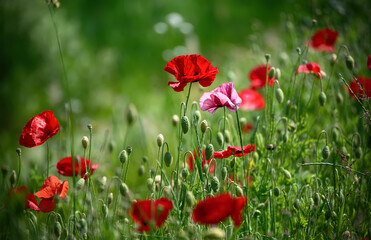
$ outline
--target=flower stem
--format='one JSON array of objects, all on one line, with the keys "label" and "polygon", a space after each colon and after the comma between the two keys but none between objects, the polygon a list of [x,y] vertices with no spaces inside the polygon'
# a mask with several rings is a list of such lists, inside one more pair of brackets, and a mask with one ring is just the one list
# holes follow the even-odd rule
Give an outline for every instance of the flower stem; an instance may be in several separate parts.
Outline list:
[{"label": "flower stem", "polygon": [[19,152],[17,151],[18,158],[19,162],[18,169],[17,182],[15,186],[17,187],[19,182],[21,171],[21,163],[22,161],[21,154],[20,150]]}]

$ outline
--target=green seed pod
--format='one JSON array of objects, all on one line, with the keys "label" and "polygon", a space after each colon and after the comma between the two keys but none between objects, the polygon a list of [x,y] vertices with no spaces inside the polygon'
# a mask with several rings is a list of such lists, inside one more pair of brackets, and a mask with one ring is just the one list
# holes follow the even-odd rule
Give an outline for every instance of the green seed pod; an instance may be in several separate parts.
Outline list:
[{"label": "green seed pod", "polygon": [[152,178],[148,178],[146,182],[147,186],[147,188],[149,191],[150,192],[154,192],[154,182]]},{"label": "green seed pod", "polygon": [[129,104],[127,109],[126,114],[127,123],[130,125],[131,125],[136,122],[137,116],[137,112],[136,108],[134,104]]},{"label": "green seed pod", "polygon": [[326,102],[326,94],[323,92],[322,91],[319,95],[318,99],[319,99],[320,106],[324,106]]},{"label": "green seed pod", "polygon": [[175,128],[179,123],[179,116],[177,115],[173,115],[172,118],[172,123]]},{"label": "green seed pod", "polygon": [[284,94],[281,88],[277,88],[275,92],[275,96],[278,103],[281,104],[282,104],[282,103],[284,99]]},{"label": "green seed pod", "polygon": [[127,150],[122,150],[119,155],[120,162],[123,164],[128,160],[128,155],[126,151]]},{"label": "green seed pod", "polygon": [[12,186],[17,182],[17,175],[14,169],[11,173],[10,177],[9,178],[10,182]]},{"label": "green seed pod", "polygon": [[173,158],[170,152],[166,152],[164,156],[164,161],[166,166],[169,167],[171,166],[173,159]]},{"label": "green seed pod", "polygon": [[189,170],[186,168],[185,167],[182,171],[182,176],[185,180],[187,178],[189,174]]},{"label": "green seed pod", "polygon": [[277,187],[276,186],[273,190],[274,195],[277,197],[280,195],[280,189]]},{"label": "green seed pod", "polygon": [[206,131],[208,126],[208,122],[205,120],[203,120],[200,125],[201,132],[204,134]]},{"label": "green seed pod", "polygon": [[186,134],[188,132],[190,124],[189,120],[187,116],[182,116],[181,121],[181,125],[183,133]]},{"label": "green seed pod", "polygon": [[83,148],[86,149],[88,147],[89,141],[88,137],[86,136],[84,136],[81,141],[82,145]]},{"label": "green seed pod", "polygon": [[61,224],[57,221],[55,221],[53,229],[53,232],[57,239],[59,239],[62,233],[62,229]]},{"label": "green seed pod", "polygon": [[186,204],[190,207],[193,207],[195,204],[195,198],[192,192],[191,191],[187,191],[185,197]]},{"label": "green seed pod", "polygon": [[236,189],[236,196],[239,196],[237,197],[242,196],[245,195],[243,193],[243,189],[239,186],[237,184]]},{"label": "green seed pod", "polygon": [[18,155],[19,156],[23,155],[21,153],[21,148],[16,148],[16,152]]},{"label": "green seed pod", "polygon": [[216,193],[219,191],[219,184],[220,186],[219,181],[219,180],[216,176],[213,176],[212,180],[211,178],[211,187],[215,194]]},{"label": "green seed pod", "polygon": [[199,123],[201,118],[201,114],[199,110],[196,110],[193,114],[193,118],[196,122],[198,124]]},{"label": "green seed pod", "polygon": [[80,191],[84,186],[85,185],[85,181],[84,178],[80,178],[76,183],[76,191]]},{"label": "green seed pod", "polygon": [[125,195],[126,197],[129,191],[128,187],[125,183],[121,183],[120,186],[120,191],[121,195],[125,197]]},{"label": "green seed pod", "polygon": [[291,179],[291,175],[289,171],[285,169],[283,169],[283,172],[286,178],[289,180]]},{"label": "green seed pod", "polygon": [[217,141],[220,147],[221,145],[222,147],[224,140],[224,138],[222,133],[220,132],[218,132],[217,135]]},{"label": "green seed pod", "polygon": [[346,59],[346,65],[347,67],[351,72],[354,68],[354,60],[352,56],[350,55],[348,55]]},{"label": "green seed pod", "polygon": [[104,218],[106,218],[108,215],[108,208],[106,204],[102,204],[101,210]]},{"label": "green seed pod", "polygon": [[228,144],[231,142],[231,135],[229,131],[230,130],[225,130],[224,135],[224,139],[227,145]]},{"label": "green seed pod", "polygon": [[257,209],[263,209],[265,207],[265,203],[259,203],[257,207]]},{"label": "green seed pod", "polygon": [[361,147],[357,147],[355,150],[355,157],[359,159],[360,158],[362,157],[363,151]]},{"label": "green seed pod", "polygon": [[130,156],[133,150],[134,149],[130,146],[127,146],[126,149],[128,156]]},{"label": "green seed pod", "polygon": [[330,154],[330,150],[328,146],[326,144],[322,150],[322,156],[324,160],[327,160],[329,158]]},{"label": "green seed pod", "polygon": [[332,211],[331,210],[327,210],[325,213],[325,219],[328,220],[332,217]]},{"label": "green seed pod", "polygon": [[332,53],[330,60],[331,67],[332,66],[334,66],[336,62],[337,58],[337,55],[334,53]]},{"label": "green seed pod", "polygon": [[228,171],[226,167],[223,167],[222,170],[222,179],[225,180],[226,180],[228,172]]},{"label": "green seed pod", "polygon": [[205,159],[208,160],[212,158],[214,154],[214,148],[212,144],[208,144],[206,147],[205,152]]},{"label": "green seed pod", "polygon": [[111,205],[111,204],[113,200],[113,193],[112,192],[108,194],[107,198],[107,202],[108,206]]},{"label": "green seed pod", "polygon": [[339,104],[343,104],[343,97],[341,93],[339,92],[337,92],[336,97],[336,102]]},{"label": "green seed pod", "polygon": [[273,78],[275,75],[275,69],[276,68],[272,67],[271,68],[269,71],[268,77],[271,78]]},{"label": "green seed pod", "polygon": [[208,229],[204,234],[203,239],[206,240],[220,240],[225,239],[225,232],[219,228],[216,228],[215,227]]},{"label": "green seed pod", "polygon": [[279,68],[276,68],[275,71],[275,78],[276,80],[280,80],[281,78],[281,72]]},{"label": "green seed pod", "polygon": [[265,58],[268,63],[271,58],[271,55],[267,53],[266,55],[265,53]]},{"label": "green seed pod", "polygon": [[320,197],[319,193],[315,193],[314,197],[314,201],[315,205],[319,205],[320,201]]},{"label": "green seed pod", "polygon": [[139,176],[143,176],[145,172],[145,168],[143,164],[141,164],[138,168],[138,174]]},{"label": "green seed pod", "polygon": [[260,216],[261,215],[261,211],[259,210],[255,210],[253,214],[253,217],[256,218]]},{"label": "green seed pod", "polygon": [[161,134],[160,133],[157,137],[157,146],[160,148],[163,144],[164,140],[164,136]]},{"label": "green seed pod", "polygon": [[92,130],[93,128],[92,124],[88,124],[87,127],[89,130]]},{"label": "green seed pod", "polygon": [[295,199],[293,205],[296,210],[299,210],[301,205],[301,204],[299,199]]}]

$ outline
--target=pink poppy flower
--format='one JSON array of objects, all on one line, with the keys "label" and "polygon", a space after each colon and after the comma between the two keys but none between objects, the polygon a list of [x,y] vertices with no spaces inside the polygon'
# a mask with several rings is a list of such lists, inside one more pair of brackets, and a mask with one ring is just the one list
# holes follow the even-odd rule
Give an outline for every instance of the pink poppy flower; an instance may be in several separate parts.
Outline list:
[{"label": "pink poppy flower", "polygon": [[242,100],[242,104],[241,102],[240,108],[243,110],[249,111],[256,110],[264,109],[265,105],[265,102],[263,96],[258,92],[252,89],[243,89],[242,91],[238,93],[239,96]]},{"label": "pink poppy flower", "polygon": [[319,64],[315,63],[316,62],[312,62],[310,63],[304,64],[299,66],[298,69],[296,73],[310,73],[314,74],[320,79],[322,79],[323,78]]}]

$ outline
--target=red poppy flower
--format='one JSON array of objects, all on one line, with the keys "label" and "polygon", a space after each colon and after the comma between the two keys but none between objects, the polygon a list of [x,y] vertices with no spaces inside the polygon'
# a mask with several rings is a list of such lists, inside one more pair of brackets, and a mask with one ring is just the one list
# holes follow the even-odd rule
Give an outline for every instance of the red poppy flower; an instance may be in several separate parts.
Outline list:
[{"label": "red poppy flower", "polygon": [[[81,172],[80,175],[82,179],[87,171],[89,171],[89,168],[91,168],[91,175],[99,166],[99,164],[96,164],[92,165],[92,161],[86,160],[84,158],[80,156],[76,156],[75,159],[75,176],[77,176],[81,168]],[[66,157],[62,159],[56,164],[57,171],[62,175],[65,176],[72,176],[73,172],[72,157]],[[86,180],[87,176],[85,176]]]},{"label": "red poppy flower", "polygon": [[[258,89],[264,87],[265,87],[266,83],[267,75],[266,65],[258,65],[249,72],[249,77],[251,81],[251,88],[254,89]],[[268,78],[268,80],[269,86],[273,86],[275,80],[274,76],[273,78]],[[269,72],[272,66],[268,66],[268,74]]]},{"label": "red poppy flower", "polygon": [[[229,146],[228,146],[227,150],[216,152],[214,152],[214,158],[218,159],[222,159],[227,158],[233,155],[237,157],[241,157],[242,155],[241,147]],[[254,151],[255,149],[255,145],[249,145],[243,147],[243,151],[244,155],[246,155]]]},{"label": "red poppy flower", "polygon": [[316,32],[312,37],[310,44],[311,45],[309,46],[318,51],[334,52],[334,46],[338,37],[338,33],[328,28],[324,28],[326,29],[321,29]]},{"label": "red poppy flower", "polygon": [[7,206],[7,202],[11,200],[14,197],[23,201],[24,201],[25,209],[30,209],[38,211],[40,211],[37,201],[34,195],[30,193],[26,186],[20,186],[22,187],[18,187],[15,189],[11,189],[9,194],[7,198],[6,199],[6,204]]},{"label": "red poppy flower", "polygon": [[320,80],[323,77],[321,71],[319,64],[315,63],[316,62],[312,62],[310,63],[309,63],[302,65],[299,66],[297,71],[296,74],[299,73],[310,73],[315,74]]},{"label": "red poppy flower", "polygon": [[41,187],[40,191],[36,192],[35,195],[40,198],[42,198],[42,199],[39,205],[40,210],[44,212],[48,212],[53,211],[55,207],[54,196],[59,196],[62,200],[65,199],[67,191],[69,187],[68,181],[64,181],[62,184],[60,181],[56,176],[49,176],[44,182],[43,186]]},{"label": "red poppy flower", "polygon": [[[187,161],[189,170],[192,171],[194,170],[194,162],[196,158],[195,153],[194,151],[193,156],[193,157],[190,155],[188,155]],[[202,155],[201,166],[203,170],[204,165],[207,164],[209,165],[211,160],[212,160],[212,156],[209,160],[206,161],[205,156],[205,150],[202,151]],[[215,167],[214,161],[213,161],[210,166],[210,173],[214,173]],[[197,151],[198,153],[198,148]]]},{"label": "red poppy flower", "polygon": [[151,229],[151,223],[154,227],[159,228],[164,223],[173,207],[172,203],[169,199],[165,198],[161,198],[154,201],[150,199],[148,200],[140,200],[133,202],[131,211],[129,209],[129,214],[135,223],[139,224],[138,232],[148,231],[152,230]]},{"label": "red poppy flower", "polygon": [[59,130],[59,124],[52,111],[45,111],[41,113],[30,119],[23,129],[22,133],[19,140],[20,145],[30,148],[43,144],[47,139],[53,137]]},{"label": "red poppy flower", "polygon": [[[358,76],[349,83],[349,86],[354,93],[355,94],[360,98],[363,99],[367,96],[369,99],[371,96],[371,79],[367,77]],[[348,88],[346,88],[352,98],[355,99],[355,98]],[[358,79],[359,84],[357,83],[356,79]]]},{"label": "red poppy flower", "polygon": [[218,224],[223,221],[230,216],[231,216],[235,226],[240,226],[242,222],[242,210],[246,205],[247,201],[247,197],[241,197],[233,198],[229,193],[225,193],[218,196],[209,197],[204,200],[199,202],[193,211],[192,216],[193,221],[199,224],[212,224],[210,225]]},{"label": "red poppy flower", "polygon": [[367,64],[368,69],[371,70],[371,53],[368,57]]},{"label": "red poppy flower", "polygon": [[247,111],[264,109],[265,105],[265,102],[263,96],[258,92],[252,89],[243,89],[239,94],[239,95],[242,100],[242,104],[241,102],[240,108]]},{"label": "red poppy flower", "polygon": [[194,55],[185,55],[179,56],[175,58],[168,62],[164,70],[174,75],[178,82],[170,82],[167,84],[177,92],[183,91],[187,83],[194,82],[199,82],[201,86],[206,87],[210,86],[213,82],[218,72],[217,68],[212,66],[210,62],[200,55],[192,54]]},{"label": "red poppy flower", "polygon": [[253,125],[251,123],[247,123],[242,126],[242,131],[243,133],[247,133],[251,131],[252,129],[253,131]]}]

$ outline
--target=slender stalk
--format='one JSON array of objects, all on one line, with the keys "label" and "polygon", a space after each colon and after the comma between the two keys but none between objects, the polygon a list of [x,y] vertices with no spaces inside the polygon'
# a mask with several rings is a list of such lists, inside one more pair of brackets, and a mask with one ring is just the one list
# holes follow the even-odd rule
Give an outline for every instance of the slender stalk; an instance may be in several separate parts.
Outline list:
[{"label": "slender stalk", "polygon": [[49,172],[50,158],[49,142],[50,141],[45,142],[47,143],[47,152],[46,153],[47,157],[46,155],[47,159],[47,174],[46,174],[48,178],[49,176]]},{"label": "slender stalk", "polygon": [[22,161],[21,154],[21,150],[19,149],[17,149],[18,161],[19,165],[18,163],[18,174],[17,181],[15,186],[17,187],[19,182],[21,171],[21,165]]}]

